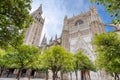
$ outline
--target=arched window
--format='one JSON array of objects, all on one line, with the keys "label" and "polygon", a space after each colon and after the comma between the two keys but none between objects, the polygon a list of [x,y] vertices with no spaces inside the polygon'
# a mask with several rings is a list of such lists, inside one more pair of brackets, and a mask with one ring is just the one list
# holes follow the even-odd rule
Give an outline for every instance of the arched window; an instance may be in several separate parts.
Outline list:
[{"label": "arched window", "polygon": [[75,22],[75,26],[77,26],[84,23],[83,22],[82,20],[78,20]]}]

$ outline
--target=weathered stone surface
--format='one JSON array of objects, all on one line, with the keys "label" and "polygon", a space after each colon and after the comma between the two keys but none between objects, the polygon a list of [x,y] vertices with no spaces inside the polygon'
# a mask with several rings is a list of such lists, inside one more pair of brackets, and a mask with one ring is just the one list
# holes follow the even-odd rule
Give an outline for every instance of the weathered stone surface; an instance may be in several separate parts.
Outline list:
[{"label": "weathered stone surface", "polygon": [[[91,42],[95,34],[99,34],[105,32],[104,25],[100,17],[97,12],[96,8],[95,7],[91,7],[89,11],[85,13],[83,13],[79,15],[75,16],[71,18],[69,18],[65,17],[64,22],[63,30],[62,35],[62,41],[61,39],[62,43],[61,41],[63,47],[68,51],[74,54],[75,53],[80,50],[82,50],[84,54],[85,54],[93,61],[94,61],[96,57],[95,54],[94,50],[93,49],[93,45],[92,47]],[[101,74],[103,73],[95,72],[90,72],[91,80],[106,80],[99,74]],[[72,73],[72,78],[73,80],[76,79],[75,75],[76,74]],[[78,79],[80,76],[79,74]]]}]

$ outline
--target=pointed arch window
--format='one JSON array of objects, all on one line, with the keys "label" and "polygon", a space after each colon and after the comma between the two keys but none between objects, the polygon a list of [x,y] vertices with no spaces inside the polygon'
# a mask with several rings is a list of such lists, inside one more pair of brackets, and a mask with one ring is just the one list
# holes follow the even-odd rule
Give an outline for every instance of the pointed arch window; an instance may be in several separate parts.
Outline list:
[{"label": "pointed arch window", "polygon": [[78,20],[75,22],[75,26],[78,26],[84,23],[83,22],[80,18],[80,20]]}]

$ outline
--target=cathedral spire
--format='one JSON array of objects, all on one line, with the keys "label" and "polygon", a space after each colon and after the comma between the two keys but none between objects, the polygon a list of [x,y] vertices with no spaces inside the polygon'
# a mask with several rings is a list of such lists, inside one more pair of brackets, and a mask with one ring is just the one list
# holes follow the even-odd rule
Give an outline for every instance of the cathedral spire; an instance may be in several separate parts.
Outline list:
[{"label": "cathedral spire", "polygon": [[42,45],[45,44],[46,44],[46,39],[45,34],[42,41]]},{"label": "cathedral spire", "polygon": [[43,10],[42,12],[42,4],[40,4],[39,8],[36,10],[40,13],[38,14],[42,14]]},{"label": "cathedral spire", "polygon": [[55,40],[57,40],[57,35],[56,33]]},{"label": "cathedral spire", "polygon": [[49,45],[51,45],[53,40],[52,36],[51,39],[49,41]]},{"label": "cathedral spire", "polygon": [[81,16],[83,13],[83,11],[81,11]]},{"label": "cathedral spire", "polygon": [[52,38],[51,36],[50,42],[52,42]]},{"label": "cathedral spire", "polygon": [[42,4],[40,4],[39,9],[42,10]]},{"label": "cathedral spire", "polygon": [[67,20],[67,16],[65,16],[64,19],[65,22]]},{"label": "cathedral spire", "polygon": [[98,14],[97,11],[96,7],[94,6],[93,5],[90,9],[91,12],[95,14]]},{"label": "cathedral spire", "polygon": [[44,36],[47,34],[44,34],[43,41],[46,41],[46,37]]}]

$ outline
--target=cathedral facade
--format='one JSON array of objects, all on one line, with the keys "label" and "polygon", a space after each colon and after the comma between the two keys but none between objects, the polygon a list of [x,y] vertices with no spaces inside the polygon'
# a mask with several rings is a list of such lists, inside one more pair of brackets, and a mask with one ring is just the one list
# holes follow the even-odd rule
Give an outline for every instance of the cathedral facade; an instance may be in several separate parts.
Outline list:
[{"label": "cathedral facade", "polygon": [[[74,54],[75,53],[80,50],[82,50],[84,54],[86,54],[94,63],[95,58],[95,54],[93,49],[93,45],[92,47],[91,42],[95,34],[105,33],[103,32],[105,32],[104,25],[100,17],[97,12],[96,8],[95,7],[91,7],[89,11],[85,13],[83,13],[79,15],[75,16],[71,18],[67,18],[67,15],[64,19],[64,24],[62,33],[61,42],[62,47],[63,47],[68,51]],[[100,78],[100,73],[98,72],[94,73],[96,72],[90,72],[91,80],[103,80],[105,79],[100,79],[101,77]],[[73,80],[75,80],[76,79],[75,74],[76,73],[72,72]],[[78,75],[81,75],[81,73],[82,72],[78,71]],[[79,79],[82,76],[78,76]]]},{"label": "cathedral facade", "polygon": [[[44,50],[51,46],[56,45],[60,45],[65,49],[73,54],[80,50],[81,50],[94,62],[96,57],[95,55],[94,48],[91,43],[95,34],[105,33],[103,32],[105,32],[104,25],[104,24],[101,19],[95,7],[91,7],[89,11],[80,14],[71,18],[69,18],[66,16],[65,16],[63,25],[64,24],[61,36],[60,38],[55,37],[55,40],[54,40],[51,38],[49,42],[49,44],[47,44],[47,38],[44,36],[43,40],[42,40],[40,48],[43,50]],[[32,13],[31,16],[36,20],[32,24],[28,29],[25,36],[25,44],[33,45],[34,46],[38,46],[39,44],[40,39],[44,24],[44,20],[41,15],[42,15],[42,6],[40,6],[37,10]],[[99,71],[97,72],[92,72],[92,71],[90,72],[91,80],[110,80],[112,79],[108,79],[107,74],[105,77],[105,73]],[[75,74],[76,73],[72,72],[73,79],[71,80],[75,80]],[[81,73],[82,72],[78,71],[78,75],[81,75]],[[70,77],[69,72],[68,74],[68,80]],[[78,76],[79,79],[82,76]]]}]

